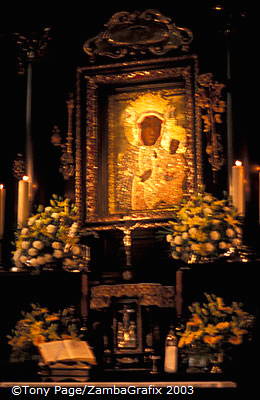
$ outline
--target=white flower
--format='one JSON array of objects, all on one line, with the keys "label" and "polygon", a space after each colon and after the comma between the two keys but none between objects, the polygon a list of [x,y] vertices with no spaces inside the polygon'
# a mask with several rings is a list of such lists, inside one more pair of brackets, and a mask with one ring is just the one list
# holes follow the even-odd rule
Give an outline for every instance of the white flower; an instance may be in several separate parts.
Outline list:
[{"label": "white flower", "polygon": [[64,254],[62,250],[54,250],[53,255],[55,258],[62,258]]},{"label": "white flower", "polygon": [[33,225],[36,220],[38,217],[37,215],[33,216],[28,219],[28,224],[29,226]]},{"label": "white flower", "polygon": [[41,241],[37,240],[33,242],[32,245],[33,247],[39,250],[43,249],[44,247],[44,243]]},{"label": "white flower", "polygon": [[80,246],[75,246],[77,245],[73,246],[72,246],[71,250],[74,255],[80,255],[81,254],[81,250]]},{"label": "white flower", "polygon": [[23,241],[21,244],[21,248],[25,250],[29,248],[31,244],[30,243],[29,241]]},{"label": "white flower", "polygon": [[47,262],[46,261],[44,256],[39,256],[38,255],[37,260],[38,265],[43,265]]},{"label": "white flower", "polygon": [[49,206],[44,208],[46,209],[44,210],[46,213],[50,213],[52,211],[52,207]]},{"label": "white flower", "polygon": [[55,225],[51,224],[49,224],[46,228],[47,232],[50,233],[55,233],[57,229],[57,227]]},{"label": "white flower", "polygon": [[38,266],[39,265],[37,259],[38,258],[34,258],[30,259],[30,265],[34,267]]},{"label": "white flower", "polygon": [[221,237],[219,232],[217,231],[211,231],[210,234],[210,238],[213,240],[219,240],[220,238]]},{"label": "white flower", "polygon": [[235,229],[238,235],[241,236],[242,234],[242,229],[241,228],[236,226]]},{"label": "white flower", "polygon": [[203,212],[205,216],[209,216],[212,215],[212,210],[209,208],[207,207],[203,209]]},{"label": "white flower", "polygon": [[221,249],[225,249],[229,247],[229,246],[226,242],[222,241],[219,243],[219,248]]},{"label": "white flower", "polygon": [[55,249],[62,249],[62,243],[57,241],[55,241],[52,243],[52,247]]},{"label": "white flower", "polygon": [[28,251],[28,254],[33,257],[38,255],[38,250],[34,248],[31,247]]},{"label": "white flower", "polygon": [[232,240],[232,244],[235,246],[237,246],[241,245],[241,240],[237,238],[235,238]]},{"label": "white flower", "polygon": [[207,194],[207,195],[203,197],[203,200],[207,202],[212,202],[213,201],[213,197],[209,194]]},{"label": "white flower", "polygon": [[39,219],[35,221],[35,225],[38,227],[41,227],[39,226],[43,225],[43,221],[40,219]]},{"label": "white flower", "polygon": [[21,249],[16,249],[16,250],[13,255],[13,259],[14,261],[18,261],[20,257],[20,256],[22,253]]},{"label": "white flower", "polygon": [[215,247],[212,243],[208,242],[209,243],[205,243],[205,250],[210,253],[214,251],[215,249]]},{"label": "white flower", "polygon": [[29,229],[27,228],[22,228],[21,233],[21,235],[27,235],[29,233]]},{"label": "white flower", "polygon": [[193,227],[188,230],[190,231],[188,231],[191,236],[192,237],[196,236],[197,230],[197,229]]},{"label": "white flower", "polygon": [[235,233],[233,229],[229,228],[226,230],[226,233],[229,238],[230,237],[234,237],[235,235]]},{"label": "white flower", "polygon": [[45,261],[47,263],[54,261],[53,260],[53,258],[51,254],[47,253],[44,255]]},{"label": "white flower", "polygon": [[20,262],[24,264],[27,262],[28,257],[27,257],[23,255],[20,257]]},{"label": "white flower", "polygon": [[69,230],[69,232],[68,236],[73,237],[74,237],[78,229],[78,225],[75,221],[71,226]]},{"label": "white flower", "polygon": [[60,214],[55,212],[51,214],[51,217],[55,219],[58,219],[60,216]]}]

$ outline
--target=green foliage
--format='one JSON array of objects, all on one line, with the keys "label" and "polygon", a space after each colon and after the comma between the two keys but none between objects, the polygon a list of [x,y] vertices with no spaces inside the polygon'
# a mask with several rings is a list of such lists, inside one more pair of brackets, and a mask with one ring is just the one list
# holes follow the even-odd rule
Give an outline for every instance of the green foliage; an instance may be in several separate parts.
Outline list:
[{"label": "green foliage", "polygon": [[10,335],[7,336],[9,345],[11,346],[11,355],[10,360],[13,362],[20,362],[37,358],[38,354],[37,347],[40,343],[56,340],[72,339],[77,340],[81,339],[80,331],[79,327],[80,321],[76,315],[74,307],[69,307],[57,312],[51,312],[45,307],[33,303],[29,306],[31,307],[30,311],[22,311],[21,316],[22,318],[17,321],[15,326]]}]

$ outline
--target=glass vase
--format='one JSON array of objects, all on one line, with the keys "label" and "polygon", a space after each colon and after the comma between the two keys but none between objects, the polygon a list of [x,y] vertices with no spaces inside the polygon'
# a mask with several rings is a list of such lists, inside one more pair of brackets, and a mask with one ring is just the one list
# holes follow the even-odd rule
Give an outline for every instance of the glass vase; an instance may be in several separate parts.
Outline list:
[{"label": "glass vase", "polygon": [[205,349],[195,346],[189,350],[187,356],[187,360],[188,364],[186,372],[189,373],[204,373],[208,371],[209,365],[209,361],[210,357],[209,353]]}]

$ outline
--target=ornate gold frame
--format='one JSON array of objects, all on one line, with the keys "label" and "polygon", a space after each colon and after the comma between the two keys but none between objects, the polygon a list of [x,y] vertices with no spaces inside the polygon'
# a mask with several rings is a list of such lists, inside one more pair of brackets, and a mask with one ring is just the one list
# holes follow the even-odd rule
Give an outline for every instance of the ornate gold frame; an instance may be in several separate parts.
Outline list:
[{"label": "ornate gold frame", "polygon": [[107,98],[109,90],[116,88],[133,87],[143,85],[151,86],[160,84],[169,85],[175,82],[181,82],[185,93],[185,114],[187,138],[187,149],[186,158],[189,169],[189,184],[188,189],[184,196],[189,196],[190,192],[197,189],[202,183],[202,164],[199,109],[196,98],[196,84],[198,73],[198,63],[196,55],[167,58],[94,66],[79,68],[77,72],[76,126],[76,160],[75,183],[75,198],[81,221],[83,226],[91,224],[106,224],[113,225],[127,221],[150,221],[166,220],[172,217],[174,209],[124,212],[109,214],[108,207],[108,181],[107,170],[108,162],[107,158],[108,146],[106,131],[108,116]]}]

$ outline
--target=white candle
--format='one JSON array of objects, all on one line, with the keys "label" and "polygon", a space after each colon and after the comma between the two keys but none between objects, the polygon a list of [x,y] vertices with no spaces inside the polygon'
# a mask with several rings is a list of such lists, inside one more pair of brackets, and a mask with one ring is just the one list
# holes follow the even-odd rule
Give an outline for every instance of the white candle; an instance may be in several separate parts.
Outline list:
[{"label": "white candle", "polygon": [[5,216],[5,205],[6,191],[3,184],[0,184],[0,239],[2,239],[4,234],[4,230]]},{"label": "white candle", "polygon": [[232,168],[232,198],[233,204],[236,208],[238,212],[239,215],[243,216],[245,212],[245,197],[244,176],[244,168],[241,161],[236,161],[235,165]]},{"label": "white candle", "polygon": [[24,225],[29,215],[29,180],[28,176],[24,176],[22,180],[19,181],[18,186],[18,203],[17,220],[18,228],[20,225],[20,227]]}]

